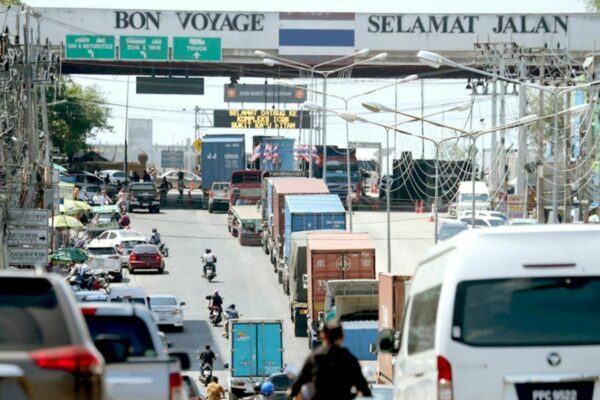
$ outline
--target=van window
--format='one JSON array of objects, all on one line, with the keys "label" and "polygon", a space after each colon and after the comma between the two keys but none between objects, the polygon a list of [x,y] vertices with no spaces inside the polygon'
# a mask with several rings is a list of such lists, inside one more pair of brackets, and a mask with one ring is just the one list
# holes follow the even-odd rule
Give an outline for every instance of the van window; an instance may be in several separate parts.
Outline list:
[{"label": "van window", "polygon": [[546,277],[542,278],[527,278],[466,281],[458,284],[454,312],[452,335],[453,339],[473,346],[551,346],[600,344],[600,312],[600,277]]},{"label": "van window", "polygon": [[411,354],[433,349],[435,342],[435,330],[439,300],[441,289],[441,285],[439,285],[415,295],[412,300],[412,308],[409,322],[408,343],[408,353]]}]

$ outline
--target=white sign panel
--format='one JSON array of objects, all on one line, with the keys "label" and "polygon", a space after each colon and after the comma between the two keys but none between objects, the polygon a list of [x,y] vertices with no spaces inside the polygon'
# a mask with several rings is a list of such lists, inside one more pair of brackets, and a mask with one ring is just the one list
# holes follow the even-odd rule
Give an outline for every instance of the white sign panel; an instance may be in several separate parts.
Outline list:
[{"label": "white sign panel", "polygon": [[20,245],[47,245],[48,241],[48,233],[47,229],[19,228],[8,228],[7,235],[7,243],[9,246]]},{"label": "white sign panel", "polygon": [[35,265],[39,264],[44,265],[48,262],[48,251],[46,247],[32,248],[22,248],[8,247],[8,261],[9,265]]},{"label": "white sign panel", "polygon": [[48,220],[50,217],[50,211],[46,209],[13,209],[8,209],[8,222],[10,225],[25,226],[36,226],[34,227],[48,226]]},{"label": "white sign panel", "polygon": [[145,152],[148,157],[148,164],[153,163],[153,144],[152,119],[128,119],[128,160],[131,161],[137,162],[139,153]]}]

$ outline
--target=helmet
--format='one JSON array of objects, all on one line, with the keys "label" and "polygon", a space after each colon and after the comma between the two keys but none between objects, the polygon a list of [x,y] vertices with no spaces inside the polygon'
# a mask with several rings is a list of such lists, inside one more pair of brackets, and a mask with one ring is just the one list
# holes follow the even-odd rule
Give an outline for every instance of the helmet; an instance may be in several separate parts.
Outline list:
[{"label": "helmet", "polygon": [[256,382],[254,385],[253,390],[255,394],[260,394],[262,386],[262,383],[260,382]]},{"label": "helmet", "polygon": [[211,251],[211,249],[207,249],[209,248],[205,249],[205,253],[210,253]]},{"label": "helmet", "polygon": [[273,394],[274,390],[274,386],[272,382],[266,382],[262,384],[261,389],[261,393],[262,395],[266,395],[268,396]]},{"label": "helmet", "polygon": [[219,295],[219,293],[218,289],[215,289],[213,293],[215,295]]},{"label": "helmet", "polygon": [[157,228],[152,228],[152,232],[155,233],[157,232]]}]

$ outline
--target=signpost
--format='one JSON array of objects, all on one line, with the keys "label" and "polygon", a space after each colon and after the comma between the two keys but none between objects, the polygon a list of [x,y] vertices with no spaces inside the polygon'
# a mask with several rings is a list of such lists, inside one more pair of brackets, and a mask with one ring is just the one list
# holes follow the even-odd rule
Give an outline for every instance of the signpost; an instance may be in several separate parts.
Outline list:
[{"label": "signpost", "polygon": [[[305,129],[310,127],[310,112],[300,112],[293,110],[260,110],[248,109],[244,110],[236,109],[230,109],[228,110],[214,110],[214,127],[223,128],[252,129]],[[302,121],[299,119],[302,113]]]},{"label": "signpost", "polygon": [[280,85],[250,84],[240,84],[232,86],[225,83],[224,88],[224,102],[230,102],[253,103],[291,103],[300,104],[306,102],[306,86],[304,85],[300,88],[291,87]]},{"label": "signpost", "polygon": [[161,150],[161,166],[164,168],[184,168],[184,152],[181,150],[172,151],[174,150]]},{"label": "signpost", "polygon": [[9,265],[43,265],[47,264],[48,260],[48,251],[47,247],[24,248],[22,247],[8,247],[8,261]]},{"label": "signpost", "polygon": [[13,208],[8,210],[8,224],[11,225],[23,226],[38,227],[48,227],[48,219],[50,218],[50,214],[49,210],[45,209],[25,209]]},{"label": "signpost", "polygon": [[7,233],[7,239],[6,241],[8,246],[33,245],[43,246],[48,244],[48,230],[40,228],[8,228]]},{"label": "signpost", "polygon": [[164,61],[168,60],[168,38],[164,36],[120,36],[120,43],[119,54],[121,60],[135,60],[133,61],[154,60]]},{"label": "signpost", "polygon": [[173,61],[200,61],[205,62],[209,61],[214,62],[218,62],[222,60],[221,38],[191,37],[173,37]]},{"label": "signpost", "polygon": [[116,58],[115,41],[114,36],[100,35],[66,35],[66,45],[65,54],[67,59],[102,60],[113,60]]}]

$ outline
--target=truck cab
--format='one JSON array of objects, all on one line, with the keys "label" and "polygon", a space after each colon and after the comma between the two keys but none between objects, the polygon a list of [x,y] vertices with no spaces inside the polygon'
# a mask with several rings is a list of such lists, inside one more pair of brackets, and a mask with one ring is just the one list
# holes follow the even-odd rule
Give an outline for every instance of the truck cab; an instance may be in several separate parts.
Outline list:
[{"label": "truck cab", "polygon": [[[478,181],[473,185],[473,181],[461,181],[459,184],[459,189],[457,195],[457,200],[454,207],[450,209],[450,214],[454,216],[460,215],[466,211],[472,211],[473,207],[473,199],[475,202],[475,211],[482,210],[491,210],[490,190],[485,182]],[[472,189],[474,185],[475,190]]]}]

